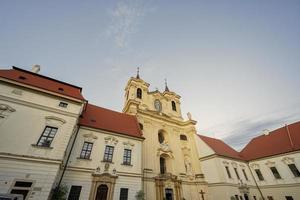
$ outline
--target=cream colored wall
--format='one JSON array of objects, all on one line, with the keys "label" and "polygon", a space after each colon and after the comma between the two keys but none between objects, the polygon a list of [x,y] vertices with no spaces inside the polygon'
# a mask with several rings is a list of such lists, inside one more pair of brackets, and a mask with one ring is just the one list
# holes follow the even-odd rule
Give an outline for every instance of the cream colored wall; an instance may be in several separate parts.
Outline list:
[{"label": "cream colored wall", "polygon": [[[86,168],[91,169],[95,169],[99,166],[103,173],[105,162],[101,162],[103,161],[105,146],[110,145],[114,146],[113,160],[109,168],[110,174],[114,168],[119,172],[133,173],[141,175],[142,141],[131,137],[127,137],[119,134],[115,134],[108,132],[89,128],[85,127],[81,127],[78,134],[78,138],[76,140],[69,162],[69,167]],[[93,147],[90,159],[91,160],[79,159],[80,155],[83,145],[84,141],[91,142],[93,143]],[[132,151],[132,155],[131,162],[132,166],[127,166],[122,164],[123,160],[124,149],[128,147],[123,143],[129,143],[128,142],[134,145],[130,147]],[[111,143],[106,143],[104,139],[108,137],[112,137],[117,140],[117,144]]]},{"label": "cream colored wall", "polygon": [[[274,199],[283,199],[287,196],[293,196],[294,199],[300,199],[300,177],[295,177],[288,167],[287,163],[294,163],[300,171],[300,153],[298,152],[289,153],[265,158],[257,160],[250,161],[249,164],[255,178],[265,197],[269,196],[273,196]],[[269,167],[274,165],[277,169],[282,179],[275,179]],[[263,176],[265,180],[261,181],[258,178],[254,170],[258,168],[260,169]]]},{"label": "cream colored wall", "polygon": [[33,183],[32,190],[29,194],[28,199],[33,200],[45,200],[47,199],[52,188],[52,185],[59,169],[58,163],[40,162],[38,160],[32,161],[34,160],[26,160],[23,158],[15,159],[9,158],[5,158],[1,156],[0,159],[0,193],[9,193],[15,181],[32,181]]}]

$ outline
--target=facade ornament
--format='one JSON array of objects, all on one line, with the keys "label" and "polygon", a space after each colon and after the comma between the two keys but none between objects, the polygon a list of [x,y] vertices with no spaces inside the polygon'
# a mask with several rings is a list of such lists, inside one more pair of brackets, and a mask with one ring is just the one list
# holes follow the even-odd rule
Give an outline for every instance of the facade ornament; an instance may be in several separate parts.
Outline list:
[{"label": "facade ornament", "polygon": [[98,137],[91,132],[89,133],[87,133],[83,135],[84,139],[84,141],[94,143],[96,139],[97,141]]},{"label": "facade ornament", "polygon": [[16,110],[10,106],[6,104],[0,104],[0,116],[5,115],[5,113],[9,114],[10,113],[17,111]]},{"label": "facade ornament", "polygon": [[237,167],[237,163],[235,162],[231,162],[231,164],[235,169]]},{"label": "facade ornament", "polygon": [[249,165],[251,166],[250,167],[254,169],[259,169],[259,164],[253,163]]},{"label": "facade ornament", "polygon": [[275,166],[275,162],[269,161],[268,160],[265,164],[269,167],[271,167]]},{"label": "facade ornament", "polygon": [[188,176],[192,176],[193,174],[192,169],[192,165],[190,157],[186,155],[184,158],[184,163],[186,171],[186,173]]},{"label": "facade ornament", "polygon": [[192,120],[192,116],[190,112],[188,112],[187,115],[188,119],[191,120]]},{"label": "facade ornament", "polygon": [[134,145],[135,144],[129,141],[126,142],[123,142],[124,148],[127,149],[131,149],[129,150],[133,149]]},{"label": "facade ornament", "polygon": [[105,163],[104,168],[104,172],[107,172],[108,174],[109,166],[110,166],[109,163]]},{"label": "facade ornament", "polygon": [[118,143],[118,139],[112,136],[108,136],[104,138],[106,144],[109,144],[114,146]]},{"label": "facade ornament", "polygon": [[22,90],[18,89],[14,89],[14,91],[13,89],[11,93],[17,95],[21,96],[23,92]]},{"label": "facade ornament", "polygon": [[295,160],[294,158],[290,157],[285,157],[282,159],[282,163],[283,161],[286,165],[290,164],[294,164]]},{"label": "facade ornament", "polygon": [[224,165],[229,165],[229,162],[225,160],[223,162]]},{"label": "facade ornament", "polygon": [[63,119],[55,116],[47,116],[45,117],[46,123],[46,125],[55,126],[55,127],[59,127],[66,123],[66,120]]},{"label": "facade ornament", "polygon": [[164,141],[164,142],[160,144],[160,150],[162,150],[164,152],[171,152],[171,150],[167,141]]}]

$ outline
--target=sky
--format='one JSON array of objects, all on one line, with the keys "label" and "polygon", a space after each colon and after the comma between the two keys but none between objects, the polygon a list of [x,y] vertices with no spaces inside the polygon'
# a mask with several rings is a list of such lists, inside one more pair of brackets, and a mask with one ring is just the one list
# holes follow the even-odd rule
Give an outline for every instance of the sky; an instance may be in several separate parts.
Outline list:
[{"label": "sky", "polygon": [[249,1],[237,0],[174,1],[136,0],[99,1],[74,1],[2,0],[0,4],[0,68],[5,69],[15,66],[29,70],[34,63],[41,65],[41,74],[83,87],[83,94],[91,103],[121,112],[124,102],[124,89],[128,79],[136,74],[136,68],[140,67],[141,78],[150,84],[150,90],[158,89],[163,91],[166,77],[169,89],[180,95],[183,118],[188,111],[197,122],[197,130],[201,134],[222,139],[236,149],[240,149],[252,138],[262,134],[264,129],[272,130],[300,120],[300,0],[253,0]]}]

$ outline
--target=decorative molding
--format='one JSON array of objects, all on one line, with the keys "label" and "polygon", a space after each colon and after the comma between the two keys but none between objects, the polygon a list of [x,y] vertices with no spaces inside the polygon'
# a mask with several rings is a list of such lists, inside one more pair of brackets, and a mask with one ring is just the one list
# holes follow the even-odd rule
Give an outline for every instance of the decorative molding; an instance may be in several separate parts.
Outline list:
[{"label": "decorative molding", "polygon": [[19,89],[13,89],[11,93],[17,95],[22,96],[23,95],[23,91]]},{"label": "decorative molding", "polygon": [[104,138],[105,142],[105,144],[108,144],[114,146],[118,143],[118,139],[116,137],[110,136],[108,136]]},{"label": "decorative molding", "polygon": [[84,134],[83,133],[84,140],[85,142],[89,142],[94,143],[96,139],[97,141],[98,137],[91,132],[88,133]]},{"label": "decorative molding", "polygon": [[250,167],[254,169],[259,169],[260,168],[259,164],[253,163],[249,165],[251,166]]},{"label": "decorative molding", "polygon": [[46,125],[54,126],[59,127],[66,123],[66,120],[63,119],[55,116],[47,116],[45,117],[46,123]]},{"label": "decorative molding", "polygon": [[291,157],[284,157],[282,160],[282,162],[286,164],[286,165],[290,164],[294,164],[295,163],[295,159]]},{"label": "decorative molding", "polygon": [[269,160],[269,162],[268,160],[265,164],[269,167],[271,167],[275,166],[275,162],[273,162]]},{"label": "decorative molding", "polygon": [[237,163],[235,162],[231,162],[231,164],[235,169],[237,167]]},{"label": "decorative molding", "polygon": [[134,146],[134,143],[133,143],[129,141],[125,142],[123,142],[124,147],[125,149],[129,149],[132,150]]},{"label": "decorative molding", "polygon": [[224,165],[228,166],[230,163],[228,161],[224,160],[223,163]]}]

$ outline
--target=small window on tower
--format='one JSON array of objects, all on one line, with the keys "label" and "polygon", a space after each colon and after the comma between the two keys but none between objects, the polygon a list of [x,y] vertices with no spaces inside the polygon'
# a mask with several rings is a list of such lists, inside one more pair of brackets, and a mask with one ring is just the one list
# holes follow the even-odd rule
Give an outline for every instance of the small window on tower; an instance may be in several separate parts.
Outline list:
[{"label": "small window on tower", "polygon": [[142,99],[142,91],[139,87],[137,90],[137,98]]},{"label": "small window on tower", "polygon": [[69,103],[61,102],[59,103],[59,107],[66,108],[67,108],[68,104]]},{"label": "small window on tower", "polygon": [[176,104],[173,100],[172,103],[172,109],[173,111],[177,111],[176,106]]},{"label": "small window on tower", "polygon": [[182,135],[181,133],[180,137],[180,141],[181,140],[187,141],[187,136],[186,135]]},{"label": "small window on tower", "polygon": [[140,130],[143,130],[143,124],[139,123]]}]

